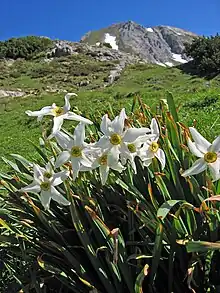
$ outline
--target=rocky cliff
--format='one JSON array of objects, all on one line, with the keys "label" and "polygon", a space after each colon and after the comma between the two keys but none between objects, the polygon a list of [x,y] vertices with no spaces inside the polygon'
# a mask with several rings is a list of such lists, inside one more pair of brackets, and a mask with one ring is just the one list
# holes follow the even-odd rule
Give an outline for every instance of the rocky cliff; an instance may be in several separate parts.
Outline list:
[{"label": "rocky cliff", "polygon": [[172,66],[181,63],[185,63],[189,61],[185,55],[184,52],[185,43],[190,43],[197,36],[193,33],[177,28],[169,26],[156,26],[151,28],[147,28],[132,21],[115,24],[98,31],[92,31],[83,36],[81,40],[82,43],[86,43],[98,46],[103,45],[107,45],[116,51],[121,51],[136,55],[150,63],[155,63],[164,66]]}]

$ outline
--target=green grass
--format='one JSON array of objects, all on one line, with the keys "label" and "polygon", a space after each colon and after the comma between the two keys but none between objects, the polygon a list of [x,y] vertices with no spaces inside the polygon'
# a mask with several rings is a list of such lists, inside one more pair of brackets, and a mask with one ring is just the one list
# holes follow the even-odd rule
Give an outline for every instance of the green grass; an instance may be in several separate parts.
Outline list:
[{"label": "green grass", "polygon": [[[37,110],[44,106],[50,105],[54,102],[61,106],[64,104],[64,94],[47,93],[43,90],[47,86],[56,86],[59,88],[77,92],[79,97],[71,99],[72,107],[77,106],[85,117],[98,112],[102,114],[108,111],[110,104],[116,113],[120,108],[125,107],[129,110],[132,103],[132,95],[127,94],[138,92],[146,104],[155,109],[158,104],[159,100],[166,97],[166,91],[172,91],[177,105],[181,105],[180,112],[181,121],[187,123],[189,126],[196,122],[197,128],[210,140],[219,133],[220,125],[219,113],[220,107],[220,80],[217,78],[212,80],[208,88],[205,80],[182,73],[178,68],[166,68],[158,66],[144,65],[134,65],[127,68],[123,73],[120,79],[112,86],[95,90],[91,88],[95,85],[99,86],[103,84],[103,77],[108,74],[108,70],[114,65],[111,63],[101,63],[82,58],[78,60],[74,57],[56,59],[50,66],[53,74],[47,74],[38,78],[32,76],[27,72],[32,72],[41,65],[32,62],[23,64],[23,72],[19,77],[15,78],[10,77],[10,71],[6,78],[1,81],[0,89],[5,87],[8,83],[8,88],[35,89],[39,89],[39,94],[23,98],[5,99],[0,99],[0,156],[7,156],[11,153],[18,153],[32,159],[35,155],[34,148],[27,140],[37,143],[40,135],[40,128],[35,118],[31,118],[24,114],[26,109]],[[93,80],[90,85],[84,88],[79,88],[70,82],[63,82],[64,77],[70,78],[68,74],[73,68],[74,63],[76,68],[81,70],[79,64],[84,64],[83,70],[88,70],[88,77],[97,74],[98,78]],[[79,80],[85,77],[72,75],[70,80]],[[4,169],[4,165],[0,163],[0,169]],[[15,65],[9,69],[15,71]]]}]

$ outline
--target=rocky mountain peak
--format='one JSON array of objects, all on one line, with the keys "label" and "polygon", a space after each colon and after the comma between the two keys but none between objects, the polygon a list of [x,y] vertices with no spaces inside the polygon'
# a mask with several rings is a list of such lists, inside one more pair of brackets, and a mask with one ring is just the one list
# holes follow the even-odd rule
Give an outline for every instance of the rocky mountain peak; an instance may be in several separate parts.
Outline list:
[{"label": "rocky mountain peak", "polygon": [[152,27],[145,27],[132,21],[128,21],[126,22],[118,23],[97,31],[91,31],[81,38],[81,42],[99,46],[101,44],[109,44],[112,49],[118,50],[138,56],[148,62],[158,64],[164,66],[172,66],[181,63],[185,63],[189,61],[184,53],[185,44],[191,42],[197,35],[182,29],[169,26],[163,26],[163,25]]}]

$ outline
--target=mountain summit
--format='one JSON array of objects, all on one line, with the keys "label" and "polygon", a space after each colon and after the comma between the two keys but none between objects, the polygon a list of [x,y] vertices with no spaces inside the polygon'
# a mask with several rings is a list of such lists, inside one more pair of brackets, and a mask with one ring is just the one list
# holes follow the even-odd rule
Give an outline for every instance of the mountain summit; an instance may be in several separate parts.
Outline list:
[{"label": "mountain summit", "polygon": [[155,63],[164,66],[172,66],[181,63],[185,63],[189,61],[184,54],[185,43],[191,43],[192,41],[197,35],[191,32],[181,29],[169,26],[165,26],[145,27],[132,21],[122,23],[114,24],[106,28],[96,31],[89,32],[81,38],[81,42],[99,46],[102,44],[107,44],[113,49],[118,50],[136,55],[151,63]]}]

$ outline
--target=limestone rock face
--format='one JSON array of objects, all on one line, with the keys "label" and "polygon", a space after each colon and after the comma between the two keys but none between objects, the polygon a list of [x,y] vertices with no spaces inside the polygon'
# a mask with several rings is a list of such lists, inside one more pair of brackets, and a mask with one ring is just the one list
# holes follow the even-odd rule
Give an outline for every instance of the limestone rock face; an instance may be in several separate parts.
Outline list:
[{"label": "limestone rock face", "polygon": [[190,43],[197,35],[194,34],[185,30],[169,26],[159,26],[148,28],[131,21],[115,24],[107,28],[102,29],[98,31],[90,32],[83,36],[81,40],[82,43],[86,43],[92,45],[108,44],[115,52],[119,51],[129,53],[139,57],[150,63],[155,63],[164,66],[172,66],[181,63],[185,63],[189,61],[184,54],[185,43]]}]

